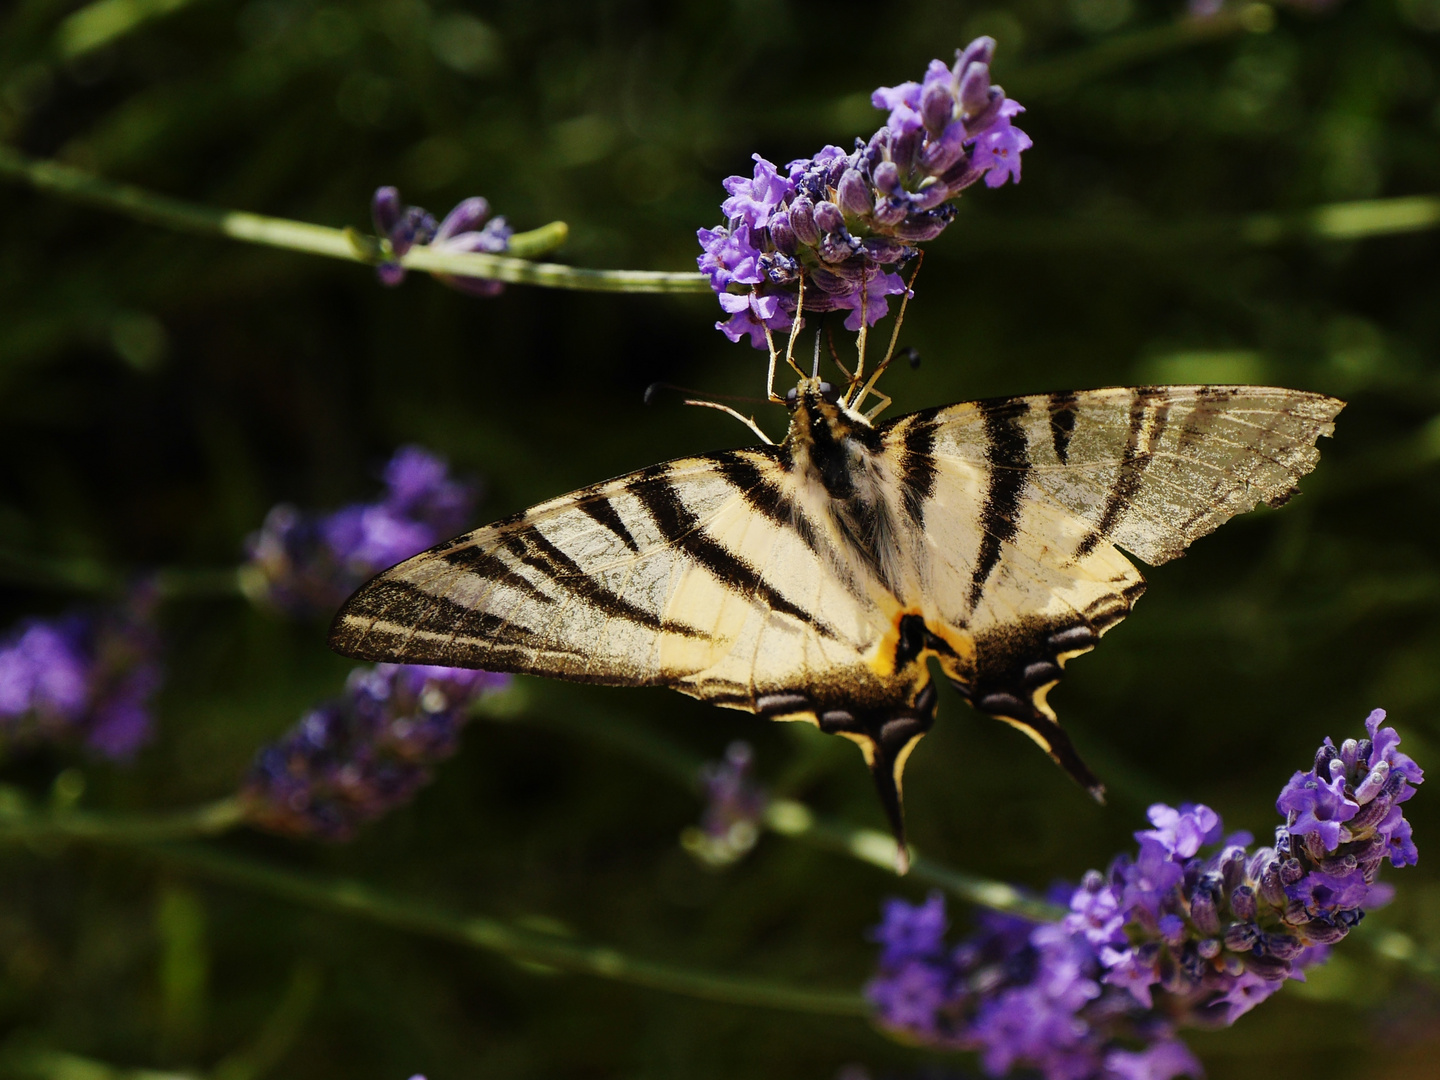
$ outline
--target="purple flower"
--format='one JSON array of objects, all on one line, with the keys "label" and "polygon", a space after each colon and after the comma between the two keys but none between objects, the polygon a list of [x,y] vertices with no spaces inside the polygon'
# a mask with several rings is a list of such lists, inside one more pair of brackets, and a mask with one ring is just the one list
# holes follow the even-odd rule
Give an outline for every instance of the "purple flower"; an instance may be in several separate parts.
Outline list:
[{"label": "purple flower", "polygon": [[[377,189],[372,200],[372,215],[378,233],[389,249],[389,256],[377,266],[377,274],[383,285],[397,286],[404,280],[406,271],[398,260],[414,246],[428,246],[434,250],[470,253],[500,254],[507,250],[513,231],[502,216],[489,219],[490,205],[483,197],[470,197],[457,204],[437,227],[433,216],[421,208],[402,205],[397,187],[386,186]],[[503,290],[503,283],[489,279],[434,273],[436,279],[460,291],[480,296],[494,296]]]},{"label": "purple flower", "polygon": [[142,586],[116,607],[101,611],[74,612],[53,620],[30,619],[20,624],[0,644],[0,737],[20,745],[46,742],[79,743],[101,756],[119,761],[129,760],[150,737],[153,725],[151,699],[161,683],[160,642],[153,620],[155,601],[153,590]]},{"label": "purple flower", "polygon": [[303,512],[285,503],[272,508],[260,530],[246,540],[253,592],[269,604],[296,617],[330,613],[365,579],[461,530],[473,510],[477,495],[476,484],[450,478],[445,460],[419,447],[405,446],[396,451],[382,473],[386,491],[377,502],[351,505],[326,515]]},{"label": "purple flower", "polygon": [[752,177],[734,176],[726,179],[725,224],[696,233],[703,251],[697,260],[729,317],[715,325],[734,342],[748,335],[752,347],[767,348],[765,330],[788,330],[797,319],[802,281],[806,312],[848,311],[845,326],[853,331],[875,323],[889,311],[888,297],[907,292],[895,269],[916,255],[916,245],[937,237],[955,217],[954,199],[983,177],[990,188],[1020,178],[1020,156],[1032,141],[1011,122],[1024,109],[988,80],[995,42],[981,37],[957,52],[954,64],[932,60],[922,81],[878,88],[871,98],[876,107],[888,111],[886,125],[851,151],[828,145],[813,157],[790,162],[783,173],[757,154]]},{"label": "purple flower", "polygon": [[481,694],[507,686],[510,676],[481,671],[428,666],[384,664],[352,670],[342,697],[311,710],[280,740],[261,750],[240,789],[249,822],[268,831],[339,841],[349,839],[358,828],[406,802],[431,779],[432,767],[455,752],[468,705]]},{"label": "purple flower", "polygon": [[1318,778],[1313,771],[1306,773],[1296,772],[1277,800],[1277,810],[1290,815],[1289,830],[1293,835],[1317,834],[1327,851],[1333,851],[1341,839],[1341,823],[1348,821],[1359,811],[1358,805],[1346,798],[1343,778],[1331,780]]},{"label": "purple flower", "polygon": [[759,837],[760,825],[769,797],[752,777],[753,753],[748,743],[737,741],[728,746],[723,761],[709,763],[702,768],[699,779],[706,801],[700,825],[686,829],[682,835],[682,845],[704,863],[713,867],[722,867],[737,861],[751,850]]},{"label": "purple flower", "polygon": [[[1375,879],[1385,858],[1398,866],[1413,862],[1413,842],[1401,809],[1424,774],[1397,749],[1399,738],[1377,711],[1366,723],[1370,738],[1322,745],[1310,773],[1297,773],[1281,795],[1279,810],[1287,816],[1274,845],[1251,852],[1249,834],[1225,835],[1219,816],[1203,805],[1151,806],[1151,829],[1137,832],[1138,856],[1119,855],[1105,875],[1092,870],[1069,896],[1069,913],[1058,923],[1033,924],[1006,917],[1011,929],[1001,933],[992,914],[968,940],[946,953],[944,900],[936,892],[921,907],[887,900],[882,923],[871,935],[882,946],[877,977],[865,989],[881,1024],[915,1041],[976,1052],[991,1076],[1025,1067],[1050,1080],[1169,1080],[1180,1075],[1200,1076],[1199,1064],[1176,1035],[1183,1027],[1228,1025],[1310,967],[1325,962],[1329,949],[1390,893]],[[1294,826],[1304,814],[1335,826],[1336,844],[1326,848],[1318,826],[1301,833]],[[1343,830],[1335,818],[1345,804],[1351,807]]]}]

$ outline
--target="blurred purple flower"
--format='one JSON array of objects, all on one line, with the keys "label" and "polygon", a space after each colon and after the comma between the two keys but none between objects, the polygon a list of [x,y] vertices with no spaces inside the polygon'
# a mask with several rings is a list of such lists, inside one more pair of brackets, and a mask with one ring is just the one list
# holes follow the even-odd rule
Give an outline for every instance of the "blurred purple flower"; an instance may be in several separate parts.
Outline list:
[{"label": "blurred purple flower", "polygon": [[260,530],[246,541],[254,593],[266,602],[295,617],[330,613],[366,578],[460,531],[474,509],[478,491],[474,483],[450,478],[445,460],[415,445],[398,449],[382,472],[386,491],[377,502],[351,505],[328,514],[307,513],[285,503],[272,508]]},{"label": "blurred purple flower", "polygon": [[431,779],[432,767],[455,753],[469,704],[482,694],[508,686],[508,675],[473,670],[426,666],[385,664],[352,670],[342,697],[311,710],[281,739],[260,751],[240,790],[249,822],[268,831],[339,841],[351,838],[358,828],[410,800]]},{"label": "blurred purple flower", "polygon": [[[500,254],[507,250],[513,231],[502,216],[491,218],[488,200],[478,196],[461,200],[437,226],[433,216],[421,208],[402,205],[397,187],[387,186],[377,189],[372,200],[372,215],[378,234],[389,246],[389,257],[376,268],[381,284],[397,286],[404,280],[406,272],[399,259],[415,246],[429,246],[432,250],[472,253]],[[503,290],[503,283],[489,279],[434,273],[436,279],[458,290],[480,296],[494,296]]]},{"label": "blurred purple flower", "polygon": [[908,1038],[947,1048],[976,1051],[990,1076],[1026,1067],[1051,1080],[1159,1080],[1202,1075],[1198,1062],[1175,1034],[1180,1028],[1226,1026],[1315,964],[1362,919],[1365,909],[1387,902],[1391,891],[1376,880],[1386,858],[1396,867],[1414,863],[1415,851],[1399,805],[1411,798],[1424,773],[1398,748],[1399,738],[1378,709],[1366,720],[1368,738],[1321,746],[1311,771],[1294,775],[1277,804],[1286,817],[1273,846],[1251,851],[1249,834],[1224,835],[1220,817],[1204,805],[1150,807],[1152,829],[1136,832],[1140,854],[1118,856],[1106,874],[1091,871],[1069,897],[1069,913],[1059,923],[1037,924],[1008,916],[982,915],[979,929],[953,950],[944,945],[944,903],[938,892],[917,906],[889,899],[872,938],[882,945],[878,974],[866,991],[880,1023]]},{"label": "blurred purple flower", "polygon": [[0,644],[0,736],[16,744],[79,743],[101,756],[120,761],[129,760],[152,734],[151,699],[162,681],[159,635],[153,620],[156,599],[153,590],[142,585],[122,603],[106,610],[73,612],[51,620],[24,620]]},{"label": "blurred purple flower", "polygon": [[995,41],[980,37],[958,52],[954,64],[932,60],[923,80],[875,90],[872,104],[888,112],[886,125],[850,152],[829,145],[811,158],[792,161],[782,171],[756,153],[753,174],[726,179],[725,224],[697,232],[702,249],[697,265],[708,276],[728,317],[715,325],[734,342],[748,335],[753,347],[766,348],[765,330],[788,330],[795,319],[802,278],[806,312],[849,311],[845,326],[853,331],[876,322],[888,312],[888,297],[907,292],[894,268],[916,255],[916,244],[936,238],[954,217],[953,199],[983,177],[990,188],[1020,179],[1021,155],[1032,143],[1012,121],[1024,109],[988,80]]},{"label": "blurred purple flower", "polygon": [[687,828],[682,834],[682,844],[691,854],[710,866],[721,867],[736,862],[751,850],[758,839],[762,819],[769,797],[752,776],[753,752],[748,743],[737,741],[729,745],[722,761],[709,763],[701,769],[700,782],[706,802],[699,826]]}]

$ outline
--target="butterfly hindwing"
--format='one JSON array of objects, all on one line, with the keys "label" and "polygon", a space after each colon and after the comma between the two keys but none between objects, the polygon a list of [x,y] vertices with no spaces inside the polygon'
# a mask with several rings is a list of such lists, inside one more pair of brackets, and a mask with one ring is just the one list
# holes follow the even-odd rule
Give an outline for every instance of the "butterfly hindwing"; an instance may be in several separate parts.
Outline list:
[{"label": "butterfly hindwing", "polygon": [[897,457],[922,448],[924,484],[903,494],[922,527],[928,624],[948,636],[969,636],[971,654],[941,658],[942,668],[979,709],[1022,728],[1093,791],[1097,783],[1069,745],[1046,699],[1067,660],[1090,649],[1107,630],[1124,618],[1145,588],[1143,576],[1116,548],[1124,548],[1152,565],[1178,556],[1190,542],[1259,502],[1281,504],[1318,459],[1317,437],[1330,434],[1341,402],[1320,395],[1281,389],[1226,386],[1176,386],[1108,389],[971,402],[915,414],[881,425],[888,451]]}]

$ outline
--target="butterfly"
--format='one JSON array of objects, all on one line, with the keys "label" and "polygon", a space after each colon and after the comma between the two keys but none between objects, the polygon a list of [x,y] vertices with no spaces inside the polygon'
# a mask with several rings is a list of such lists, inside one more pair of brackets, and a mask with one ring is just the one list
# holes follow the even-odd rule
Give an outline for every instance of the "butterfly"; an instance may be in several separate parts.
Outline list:
[{"label": "butterfly", "polygon": [[934,720],[937,697],[931,661],[975,709],[1021,729],[1098,799],[1104,789],[1073,748],[1046,699],[1067,665],[1128,614],[1146,584],[1122,548],[1151,566],[1176,558],[1191,542],[1257,502],[1280,506],[1318,461],[1317,438],[1330,434],[1343,402],[1315,393],[1277,388],[1209,385],[1114,388],[991,399],[927,409],[876,424],[820,378],[803,377],[789,396],[789,430],[783,442],[672,460],[561,496],[421,553],[372,579],[343,606],[332,625],[331,646],[345,655],[369,660],[484,668],[611,685],[665,686],[708,702],[778,720],[803,720],[859,744],[897,840],[901,872],[907,864],[901,793],[904,764]]}]

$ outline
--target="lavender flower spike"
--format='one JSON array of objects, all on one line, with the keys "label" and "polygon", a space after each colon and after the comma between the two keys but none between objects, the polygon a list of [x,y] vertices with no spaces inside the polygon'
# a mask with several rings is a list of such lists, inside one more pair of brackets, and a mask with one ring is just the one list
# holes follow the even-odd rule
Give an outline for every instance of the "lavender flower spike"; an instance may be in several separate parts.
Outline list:
[{"label": "lavender flower spike", "polygon": [[894,270],[916,254],[916,245],[937,237],[955,216],[954,199],[983,177],[989,188],[1020,179],[1022,153],[1032,142],[1012,121],[1024,109],[988,80],[995,41],[979,38],[957,53],[954,65],[932,60],[922,81],[876,89],[871,101],[889,114],[885,125],[849,152],[830,145],[812,157],[791,162],[782,170],[756,154],[753,175],[727,178],[723,225],[697,232],[703,252],[696,262],[710,280],[727,318],[715,325],[734,342],[748,336],[753,347],[766,348],[766,332],[788,329],[794,321],[803,277],[805,311],[847,310],[846,327],[853,330],[880,320],[888,311],[888,297],[906,293],[906,284]]},{"label": "lavender flower spike", "polygon": [[386,491],[376,502],[351,505],[328,514],[307,513],[285,503],[272,508],[260,530],[248,537],[247,591],[257,599],[296,617],[331,613],[363,580],[461,530],[473,511],[477,495],[477,485],[449,477],[445,460],[415,445],[399,448],[382,472]]},{"label": "lavender flower spike", "polygon": [[[377,189],[372,200],[372,216],[379,236],[388,245],[390,256],[377,266],[377,274],[383,285],[397,286],[404,280],[406,271],[398,259],[415,246],[429,246],[432,250],[497,254],[507,251],[513,231],[502,216],[490,219],[490,205],[482,196],[464,199],[437,225],[433,216],[421,208],[403,206],[397,187],[386,186]],[[433,277],[458,290],[479,296],[494,296],[503,290],[503,283],[487,279],[436,273]]]},{"label": "lavender flower spike", "polygon": [[727,866],[741,859],[753,848],[759,837],[761,819],[769,798],[751,775],[753,752],[747,743],[737,740],[728,747],[723,761],[708,764],[701,770],[700,781],[707,801],[700,826],[687,828],[681,835],[682,845],[701,862],[715,868]]},{"label": "lavender flower spike", "polygon": [[349,675],[343,696],[309,711],[288,734],[259,752],[240,792],[248,820],[257,827],[284,834],[340,841],[351,838],[358,828],[410,800],[431,778],[433,766],[454,754],[468,705],[480,695],[508,686],[509,676],[480,671],[438,667],[386,664],[356,669]]},{"label": "lavender flower spike", "polygon": [[1413,866],[1418,854],[1401,808],[1424,778],[1418,764],[1398,750],[1399,738],[1378,709],[1366,721],[1367,738],[1323,743],[1311,770],[1294,774],[1276,806],[1285,817],[1273,846],[1252,850],[1249,834],[1224,835],[1220,817],[1204,805],[1150,807],[1151,829],[1137,832],[1138,856],[1120,855],[1104,875],[1092,870],[1068,896],[1069,913],[1057,924],[1034,924],[1012,916],[984,914],[978,931],[955,948],[945,945],[944,899],[937,892],[919,907],[890,899],[874,938],[882,944],[878,975],[866,989],[880,1024],[911,1040],[977,1053],[990,1076],[1026,1067],[1051,1080],[1159,1080],[1202,1075],[1199,1063],[1177,1036],[1181,1028],[1227,1026],[1307,969],[1326,960],[1328,950],[1391,894],[1377,879],[1382,865]]},{"label": "lavender flower spike", "polygon": [[78,743],[100,756],[119,761],[129,760],[151,736],[153,725],[151,699],[161,683],[160,643],[154,620],[156,595],[148,586],[140,586],[121,605],[102,611],[77,611],[52,620],[25,620],[0,642],[0,737],[21,746],[45,742]]}]

